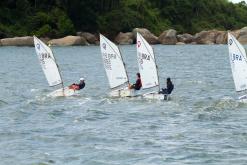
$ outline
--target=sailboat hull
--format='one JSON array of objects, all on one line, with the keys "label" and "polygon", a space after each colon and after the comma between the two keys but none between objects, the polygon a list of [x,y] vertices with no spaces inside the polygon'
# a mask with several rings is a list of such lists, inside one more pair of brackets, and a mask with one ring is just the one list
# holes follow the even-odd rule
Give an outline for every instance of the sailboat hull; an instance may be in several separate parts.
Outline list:
[{"label": "sailboat hull", "polygon": [[66,97],[78,95],[79,93],[78,91],[71,89],[70,90],[68,87],[64,88],[64,91],[63,88],[61,88],[52,92],[47,95],[49,97]]},{"label": "sailboat hull", "polygon": [[242,95],[244,96],[241,96],[238,98],[239,102],[246,103],[247,103],[247,95]]},{"label": "sailboat hull", "polygon": [[137,93],[134,89],[130,89],[126,88],[124,89],[114,90],[110,92],[110,96],[113,97],[134,97],[138,96],[138,91]]},{"label": "sailboat hull", "polygon": [[147,93],[142,95],[144,99],[157,100],[170,100],[170,95],[159,94],[158,92],[149,92],[151,93]]}]

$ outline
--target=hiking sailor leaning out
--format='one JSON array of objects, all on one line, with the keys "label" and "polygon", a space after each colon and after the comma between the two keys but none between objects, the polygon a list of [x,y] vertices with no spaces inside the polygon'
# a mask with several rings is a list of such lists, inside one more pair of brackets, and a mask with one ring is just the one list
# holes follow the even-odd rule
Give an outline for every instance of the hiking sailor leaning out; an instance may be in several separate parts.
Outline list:
[{"label": "hiking sailor leaning out", "polygon": [[85,79],[84,78],[80,78],[80,80],[79,84],[77,84],[73,83],[73,84],[69,86],[69,89],[78,90],[80,90],[84,88],[85,86]]}]

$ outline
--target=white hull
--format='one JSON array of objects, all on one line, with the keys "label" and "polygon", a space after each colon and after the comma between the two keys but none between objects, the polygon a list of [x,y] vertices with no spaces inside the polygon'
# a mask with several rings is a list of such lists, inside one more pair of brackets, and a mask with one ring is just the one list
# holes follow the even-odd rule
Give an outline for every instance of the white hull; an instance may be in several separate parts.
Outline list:
[{"label": "white hull", "polygon": [[136,90],[132,89],[125,88],[125,89],[114,90],[110,92],[110,96],[113,97],[134,97],[138,96],[138,92]]},{"label": "white hull", "polygon": [[52,92],[47,95],[49,97],[64,97],[62,96],[66,97],[71,96],[78,95],[78,91],[71,89],[70,90],[68,87],[64,88],[64,91],[63,88],[61,88]]},{"label": "white hull", "polygon": [[247,103],[247,95],[242,95],[244,96],[241,96],[237,99],[239,99],[239,102],[246,103]]},{"label": "white hull", "polygon": [[160,94],[156,92],[149,92],[151,93],[147,93],[142,95],[144,99],[157,100],[169,100],[170,99],[169,95]]}]

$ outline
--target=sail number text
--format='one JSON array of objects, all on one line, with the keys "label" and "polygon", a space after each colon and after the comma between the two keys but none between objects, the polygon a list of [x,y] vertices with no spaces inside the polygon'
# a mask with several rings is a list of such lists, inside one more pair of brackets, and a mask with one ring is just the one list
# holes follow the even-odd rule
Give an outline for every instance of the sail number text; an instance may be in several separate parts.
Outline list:
[{"label": "sail number text", "polygon": [[43,64],[45,64],[45,59],[50,59],[51,57],[52,56],[48,53],[41,53],[39,54],[40,60],[40,62]]},{"label": "sail number text", "polygon": [[232,61],[242,61],[242,56],[240,55],[234,54],[233,52],[232,57]]},{"label": "sail number text", "polygon": [[105,69],[110,70],[112,70],[111,61],[112,59],[116,59],[116,57],[117,59],[116,54],[113,54],[103,53],[103,60],[105,67]]},{"label": "sail number text", "polygon": [[140,53],[139,51],[138,55],[139,63],[142,64],[143,64],[143,60],[147,60],[150,61],[150,55],[144,53]]}]

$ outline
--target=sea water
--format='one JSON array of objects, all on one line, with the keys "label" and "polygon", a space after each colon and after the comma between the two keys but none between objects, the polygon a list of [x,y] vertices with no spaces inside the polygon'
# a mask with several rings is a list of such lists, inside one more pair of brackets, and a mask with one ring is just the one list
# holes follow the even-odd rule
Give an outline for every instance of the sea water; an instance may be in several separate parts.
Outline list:
[{"label": "sea water", "polygon": [[[197,164],[204,165],[213,164],[218,165],[247,164],[247,105],[236,101],[237,95],[235,91],[230,68],[227,45],[209,46],[190,45],[174,46],[154,45],[154,49],[160,77],[161,87],[165,86],[166,77],[171,77],[175,87],[170,101],[159,101],[143,100],[139,98],[124,98],[116,99],[108,97],[109,87],[103,66],[99,46],[73,47],[56,47],[52,48],[60,68],[65,85],[75,83],[83,76],[86,80],[86,87],[81,92],[81,96],[65,98],[49,98],[45,96],[56,88],[49,88],[33,47],[0,47],[0,164],[9,164],[28,165],[45,164],[122,165],[154,165]],[[135,75],[138,69],[135,46],[120,46],[131,82],[135,83]]]}]

